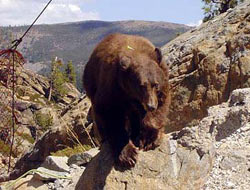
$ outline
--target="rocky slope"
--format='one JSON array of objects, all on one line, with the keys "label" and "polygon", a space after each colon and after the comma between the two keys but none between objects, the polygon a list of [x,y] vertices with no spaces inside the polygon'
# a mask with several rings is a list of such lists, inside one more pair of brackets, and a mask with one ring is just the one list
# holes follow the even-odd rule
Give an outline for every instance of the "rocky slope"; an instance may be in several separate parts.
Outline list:
[{"label": "rocky slope", "polygon": [[[97,189],[147,189],[152,190],[156,189],[191,190],[233,189],[238,190],[250,188],[250,148],[249,136],[250,130],[250,88],[234,90],[227,102],[208,109],[208,116],[202,119],[197,126],[184,128],[182,130],[165,135],[163,142],[159,147],[152,151],[144,152],[140,150],[138,161],[135,167],[129,170],[120,167],[115,164],[108,145],[104,144],[101,148],[100,152],[96,149],[91,150],[92,153],[87,153],[69,158],[54,158],[48,157],[42,165],[47,169],[38,168],[38,172],[33,176],[28,176],[15,184],[16,189],[25,189],[30,190],[35,188],[42,189],[65,189],[69,190],[78,189]],[[3,189],[10,183],[5,183],[0,185]],[[94,157],[86,166],[86,164],[94,155]],[[57,175],[51,177],[48,173]],[[60,179],[63,175],[65,179]]]},{"label": "rocky slope", "polygon": [[[67,94],[56,102],[48,101],[49,81],[48,79],[23,68],[18,66],[16,69],[15,103],[15,111],[17,128],[16,128],[14,148],[14,157],[19,158],[21,154],[29,150],[31,145],[47,130],[57,123],[60,116],[60,112],[68,106],[72,102],[79,97],[80,94],[74,86],[70,84],[64,84],[67,89]],[[10,134],[11,124],[11,107],[12,105],[11,86],[5,86],[5,81],[0,81],[0,166],[5,168],[9,153],[11,138]],[[0,67],[0,72],[6,68]],[[4,170],[0,170],[0,176]]]},{"label": "rocky slope", "polygon": [[77,151],[86,151],[86,145],[89,147],[94,147],[98,144],[97,135],[93,127],[90,119],[88,115],[89,114],[90,102],[85,96],[81,96],[83,97],[78,98],[65,108],[58,116],[57,122],[56,122],[40,137],[32,147],[28,149],[24,155],[16,162],[14,169],[9,175],[0,175],[0,182],[5,181],[9,179],[15,179],[31,169],[38,168],[45,160],[51,154],[69,147],[73,148],[78,145]]},{"label": "rocky slope", "polygon": [[192,125],[200,119],[207,115],[207,108],[214,105],[227,101],[230,94],[234,89],[239,88],[250,87],[250,1],[246,2],[233,9],[231,9],[215,18],[184,34],[162,47],[163,52],[170,67],[170,78],[172,97],[172,101],[170,113],[170,124],[167,131],[179,130],[188,124]]}]

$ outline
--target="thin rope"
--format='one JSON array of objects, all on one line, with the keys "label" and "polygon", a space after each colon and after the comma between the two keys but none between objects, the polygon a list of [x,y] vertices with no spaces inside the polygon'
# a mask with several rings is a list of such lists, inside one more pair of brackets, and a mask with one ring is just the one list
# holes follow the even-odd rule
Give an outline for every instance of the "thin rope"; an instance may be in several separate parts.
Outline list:
[{"label": "thin rope", "polygon": [[36,22],[46,9],[52,1],[53,0],[50,0],[43,9],[33,22],[25,32],[20,38],[13,41],[12,43],[15,44],[10,48],[12,49],[16,49],[18,45],[22,42],[23,39],[26,35]]},{"label": "thin rope", "polygon": [[[17,39],[12,42],[13,46],[10,49],[12,52],[13,59],[11,60],[13,61],[12,66],[12,138],[10,152],[8,164],[8,173],[9,173],[11,165],[11,159],[13,152],[13,148],[15,136],[15,109],[14,111],[15,105],[15,53],[18,46],[22,41],[23,39],[36,22],[46,9],[52,1],[53,0],[50,0],[43,9],[33,22],[19,39]],[[10,58],[9,61],[10,63]]]},{"label": "thin rope", "polygon": [[12,62],[13,60],[12,67],[12,139],[11,143],[9,159],[8,166],[8,172],[9,174],[11,163],[11,158],[13,150],[13,146],[15,137],[15,114],[14,110],[15,106],[15,52],[13,49],[12,55],[13,57]]}]

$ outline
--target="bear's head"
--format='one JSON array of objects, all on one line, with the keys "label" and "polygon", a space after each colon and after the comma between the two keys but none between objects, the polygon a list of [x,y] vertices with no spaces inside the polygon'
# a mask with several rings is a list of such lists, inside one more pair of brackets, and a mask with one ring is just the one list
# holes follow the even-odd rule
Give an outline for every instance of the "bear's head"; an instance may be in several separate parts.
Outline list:
[{"label": "bear's head", "polygon": [[161,51],[156,47],[154,52],[155,56],[142,54],[143,53],[134,53],[130,55],[121,55],[119,59],[119,64],[121,72],[118,77],[119,79],[119,83],[123,90],[129,98],[140,102],[140,104],[144,107],[145,111],[152,111],[158,108],[160,101],[159,103],[160,98],[163,94],[162,93],[165,89],[168,82],[168,75],[166,67],[166,63],[162,60],[162,56]]}]

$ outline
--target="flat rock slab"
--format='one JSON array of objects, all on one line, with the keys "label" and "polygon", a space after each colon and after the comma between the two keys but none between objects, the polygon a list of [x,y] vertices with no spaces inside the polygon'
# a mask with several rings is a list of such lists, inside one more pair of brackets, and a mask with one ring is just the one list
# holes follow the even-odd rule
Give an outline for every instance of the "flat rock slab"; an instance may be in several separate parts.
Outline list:
[{"label": "flat rock slab", "polygon": [[60,157],[52,156],[48,156],[44,162],[41,166],[48,169],[57,171],[62,172],[69,172],[70,169],[68,165],[67,166],[68,158],[69,157]]},{"label": "flat rock slab", "polygon": [[34,174],[34,178],[41,181],[54,181],[59,178],[65,178],[63,177],[70,178],[70,174],[66,172],[60,172],[52,170],[46,169],[48,168],[39,167],[37,170],[39,171]]}]

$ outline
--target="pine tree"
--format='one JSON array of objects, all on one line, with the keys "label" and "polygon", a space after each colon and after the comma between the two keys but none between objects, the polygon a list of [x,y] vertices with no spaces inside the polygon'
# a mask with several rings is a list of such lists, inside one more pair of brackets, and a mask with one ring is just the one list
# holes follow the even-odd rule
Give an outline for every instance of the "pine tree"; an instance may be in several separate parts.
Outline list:
[{"label": "pine tree", "polygon": [[64,96],[66,94],[66,90],[64,86],[65,80],[64,76],[61,70],[60,69],[62,66],[62,62],[56,58],[52,61],[51,66],[50,83],[50,89],[48,99],[50,102],[52,96],[56,99],[57,99]]},{"label": "pine tree", "polygon": [[203,20],[203,22],[210,20],[216,16],[225,12],[230,8],[234,8],[236,6],[240,3],[244,1],[245,0],[202,0],[205,4],[203,8],[205,16]]},{"label": "pine tree", "polygon": [[66,80],[66,81],[72,83],[75,87],[76,85],[76,74],[75,69],[72,63],[72,61],[69,61],[66,65],[66,67],[64,73]]}]

